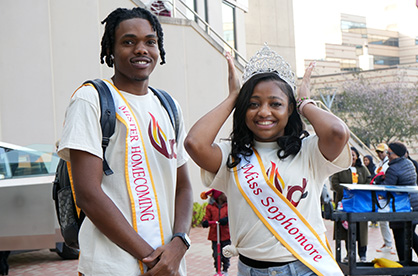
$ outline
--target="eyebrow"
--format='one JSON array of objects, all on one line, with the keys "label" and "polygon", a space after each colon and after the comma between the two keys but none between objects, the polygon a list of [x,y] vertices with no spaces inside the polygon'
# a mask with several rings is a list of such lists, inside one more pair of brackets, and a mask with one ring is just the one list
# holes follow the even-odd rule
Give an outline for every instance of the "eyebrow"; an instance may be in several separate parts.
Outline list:
[{"label": "eyebrow", "polygon": [[[283,101],[285,100],[284,97],[274,96],[269,96],[268,99],[274,99],[283,100]],[[260,99],[260,96],[255,96],[253,95],[249,98],[253,98]]]},{"label": "eyebrow", "polygon": [[[121,37],[126,38],[124,37],[136,38],[137,36],[133,34],[128,33],[126,34],[125,34]],[[144,37],[148,38],[157,38],[157,35],[155,34],[149,34]]]}]

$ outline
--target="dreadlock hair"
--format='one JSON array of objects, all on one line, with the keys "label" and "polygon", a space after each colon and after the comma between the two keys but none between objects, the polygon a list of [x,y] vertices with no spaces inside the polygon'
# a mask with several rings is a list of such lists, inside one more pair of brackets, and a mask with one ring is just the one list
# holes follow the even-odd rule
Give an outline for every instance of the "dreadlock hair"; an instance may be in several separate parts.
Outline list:
[{"label": "dreadlock hair", "polygon": [[166,53],[163,46],[163,31],[161,25],[156,16],[149,11],[145,9],[138,7],[132,8],[134,9],[119,8],[110,13],[101,23],[106,24],[104,33],[102,38],[101,45],[101,53],[100,58],[101,64],[104,64],[104,58],[106,63],[109,67],[113,67],[113,61],[112,56],[114,52],[115,37],[115,33],[116,29],[122,21],[123,21],[135,18],[141,18],[147,20],[157,34],[158,40],[158,46],[160,54],[161,60],[160,65],[165,64],[165,55]]},{"label": "dreadlock hair", "polygon": [[250,99],[253,93],[255,87],[259,82],[266,81],[274,81],[284,93],[288,96],[289,102],[289,107],[293,105],[293,110],[290,116],[283,135],[276,140],[279,147],[277,155],[280,159],[284,159],[290,155],[297,154],[301,147],[302,139],[309,135],[303,128],[303,124],[301,118],[297,112],[296,107],[296,102],[292,88],[275,73],[264,73],[255,75],[244,84],[241,89],[235,105],[235,110],[233,116],[233,129],[230,138],[232,146],[231,152],[227,161],[227,167],[232,168],[238,165],[243,157],[246,161],[253,153],[252,148],[254,144],[254,135],[247,126],[245,121],[246,113],[249,107]]}]

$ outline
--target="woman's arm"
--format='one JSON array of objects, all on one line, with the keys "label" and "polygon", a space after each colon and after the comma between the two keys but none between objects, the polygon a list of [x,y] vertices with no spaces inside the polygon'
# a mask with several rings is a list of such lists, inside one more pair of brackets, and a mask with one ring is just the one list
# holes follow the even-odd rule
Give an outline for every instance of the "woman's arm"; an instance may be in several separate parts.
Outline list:
[{"label": "woman's arm", "polygon": [[[338,157],[347,143],[350,135],[349,129],[343,121],[334,115],[312,104],[306,104],[303,108],[303,114],[312,125],[319,139],[319,148],[324,157],[331,161]],[[314,66],[312,63],[307,69],[303,78],[301,86],[298,94],[298,98],[310,98],[310,77]]]},{"label": "woman's arm", "polygon": [[217,146],[213,144],[216,137],[220,129],[231,113],[233,111],[240,87],[233,60],[228,52],[226,56],[228,62],[229,82],[229,95],[226,99],[196,122],[190,130],[185,140],[185,147],[187,151],[196,164],[205,170],[213,173],[217,172],[221,164],[222,158],[221,150]]}]

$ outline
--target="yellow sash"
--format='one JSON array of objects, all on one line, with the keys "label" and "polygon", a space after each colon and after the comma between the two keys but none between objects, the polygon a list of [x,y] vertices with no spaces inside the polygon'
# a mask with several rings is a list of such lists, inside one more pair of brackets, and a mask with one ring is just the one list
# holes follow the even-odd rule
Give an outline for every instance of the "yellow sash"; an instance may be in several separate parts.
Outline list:
[{"label": "yellow sash", "polygon": [[[128,103],[119,90],[110,82],[106,81],[112,94],[115,103],[117,119],[125,125],[126,129],[126,139],[125,174],[126,182],[131,204],[133,227],[143,239],[155,249],[164,244],[164,239],[163,230],[160,217],[160,209],[154,183],[147,153],[141,130],[137,120]],[[144,266],[140,261],[141,272],[144,273]]]},{"label": "yellow sash", "polygon": [[269,180],[259,155],[254,148],[254,153],[250,158],[249,163],[243,158],[238,166],[234,168],[234,174],[236,182],[241,193],[258,217],[271,232],[296,258],[302,262],[318,275],[331,276],[339,276],[343,275],[340,268],[336,262],[327,246],[323,243],[320,237],[307,221],[300,213],[274,186]]}]

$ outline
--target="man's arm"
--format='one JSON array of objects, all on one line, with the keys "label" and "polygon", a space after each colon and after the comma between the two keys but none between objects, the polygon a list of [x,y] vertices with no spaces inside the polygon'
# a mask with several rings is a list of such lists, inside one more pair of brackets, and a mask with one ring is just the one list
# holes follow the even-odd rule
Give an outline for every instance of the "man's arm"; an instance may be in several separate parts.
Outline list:
[{"label": "man's arm", "polygon": [[[177,169],[177,180],[175,204],[175,221],[173,230],[173,234],[178,232],[189,233],[192,218],[193,206],[193,198],[192,189],[186,164]],[[144,263],[153,262],[158,260],[158,263],[147,273],[144,275],[177,275],[180,263],[187,250],[186,246],[181,238],[174,238],[172,241],[156,249],[151,255],[144,259],[143,258]]]},{"label": "man's arm", "polygon": [[[101,187],[102,175],[102,160],[96,156],[84,151],[74,150],[70,150],[70,156],[72,169],[72,173],[76,196],[77,204],[101,232],[113,242],[139,260],[153,252],[153,248],[144,240],[136,232],[113,202],[103,191]],[[156,263],[149,263],[150,267]]]}]

